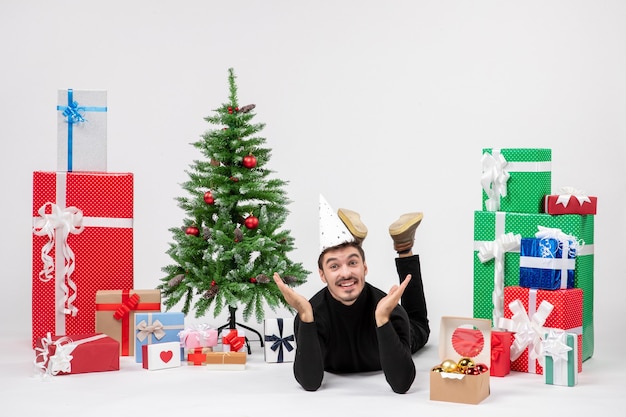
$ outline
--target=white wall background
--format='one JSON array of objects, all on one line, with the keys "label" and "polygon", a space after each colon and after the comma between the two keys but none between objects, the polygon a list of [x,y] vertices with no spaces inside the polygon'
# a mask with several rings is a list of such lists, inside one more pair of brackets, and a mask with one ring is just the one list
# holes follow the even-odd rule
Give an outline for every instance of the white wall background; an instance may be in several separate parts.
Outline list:
[{"label": "white wall background", "polygon": [[[299,290],[308,297],[321,287],[316,268],[318,249],[317,209],[319,192],[334,206],[358,210],[371,231],[366,241],[371,283],[387,290],[396,280],[391,242],[386,228],[401,212],[419,210],[426,214],[417,234],[416,251],[420,253],[434,335],[441,315],[472,315],[473,212],[480,208],[480,156],[482,147],[547,147],[553,150],[553,190],[569,184],[599,197],[595,239],[596,356],[624,339],[623,324],[616,326],[614,318],[623,316],[626,268],[620,242],[626,231],[624,216],[626,108],[626,3],[619,1],[382,1],[361,0],[302,2],[282,0],[256,1],[144,0],[103,2],[4,0],[0,4],[0,178],[4,224],[0,250],[4,288],[0,295],[3,318],[2,336],[30,337],[32,171],[56,169],[56,89],[104,89],[108,91],[109,171],[135,173],[135,288],[155,288],[169,259],[165,253],[170,237],[167,228],[179,225],[184,215],[173,200],[183,192],[179,184],[187,179],[185,169],[199,154],[190,144],[210,126],[202,119],[227,99],[227,68],[235,67],[241,104],[256,103],[256,121],[268,124],[263,133],[273,153],[268,167],[288,182],[291,214],[287,223],[299,247],[291,256],[314,273]],[[219,326],[226,318],[207,317],[208,321]]]}]

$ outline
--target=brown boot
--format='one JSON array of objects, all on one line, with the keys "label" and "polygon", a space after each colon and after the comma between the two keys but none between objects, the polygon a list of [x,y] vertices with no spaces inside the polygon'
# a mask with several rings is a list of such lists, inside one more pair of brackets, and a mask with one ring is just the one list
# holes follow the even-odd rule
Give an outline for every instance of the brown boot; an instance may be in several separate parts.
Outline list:
[{"label": "brown boot", "polygon": [[358,244],[360,245],[363,241],[367,235],[368,231],[367,227],[363,223],[360,218],[359,214],[351,210],[343,208],[339,208],[337,213],[339,218],[344,224],[348,230],[353,236]]},{"label": "brown boot", "polygon": [[389,227],[389,231],[394,243],[394,249],[399,253],[407,252],[411,250],[413,246],[415,232],[423,217],[423,212],[414,212],[412,213],[407,213],[402,215],[393,223]]}]

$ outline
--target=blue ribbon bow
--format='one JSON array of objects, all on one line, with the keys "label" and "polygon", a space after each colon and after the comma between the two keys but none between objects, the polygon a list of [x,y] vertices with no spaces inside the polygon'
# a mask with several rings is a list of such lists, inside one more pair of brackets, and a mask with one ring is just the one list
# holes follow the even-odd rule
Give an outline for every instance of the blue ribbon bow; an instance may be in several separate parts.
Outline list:
[{"label": "blue ribbon bow", "polygon": [[280,337],[274,334],[270,335],[265,335],[265,342],[273,342],[270,348],[274,351],[278,350],[278,358],[277,362],[281,363],[284,361],[283,356],[283,345],[290,353],[294,348],[290,342],[296,341],[293,334],[283,338],[283,319],[279,318],[277,320],[279,331]]}]

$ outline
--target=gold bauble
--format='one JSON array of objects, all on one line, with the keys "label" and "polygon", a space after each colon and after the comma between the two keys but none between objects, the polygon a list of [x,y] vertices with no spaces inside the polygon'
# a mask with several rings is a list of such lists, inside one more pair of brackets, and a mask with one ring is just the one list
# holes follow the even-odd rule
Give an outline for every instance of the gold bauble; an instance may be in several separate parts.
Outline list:
[{"label": "gold bauble", "polygon": [[436,366],[430,371],[435,372],[440,372],[438,373],[444,372],[441,366]]},{"label": "gold bauble", "polygon": [[470,358],[464,357],[459,360],[457,365],[460,371],[463,373],[469,368],[474,367],[475,365],[474,361]]},{"label": "gold bauble", "polygon": [[458,366],[456,361],[450,359],[446,359],[440,365],[443,371],[449,373],[453,373],[458,371]]}]

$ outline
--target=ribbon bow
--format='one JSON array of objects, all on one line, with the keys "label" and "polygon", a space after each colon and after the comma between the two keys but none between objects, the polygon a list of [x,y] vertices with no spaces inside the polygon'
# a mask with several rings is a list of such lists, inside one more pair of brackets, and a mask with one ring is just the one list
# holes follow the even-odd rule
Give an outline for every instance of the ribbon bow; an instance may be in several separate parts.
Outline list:
[{"label": "ribbon bow", "polygon": [[496,362],[504,352],[504,345],[500,337],[494,336],[492,333],[491,344],[491,360],[492,362]]},{"label": "ribbon bow", "polygon": [[59,106],[62,107],[58,110],[63,110],[62,113],[65,118],[67,123],[71,124],[85,121],[85,119],[81,113],[85,111],[84,107],[78,106],[77,102],[73,100],[70,100],[67,106]]},{"label": "ribbon bow", "polygon": [[152,333],[156,338],[160,340],[164,337],[166,333],[165,333],[163,325],[159,320],[155,320],[152,325],[148,325],[146,321],[142,320],[141,322],[137,324],[137,328],[139,331],[137,334],[137,339],[142,342]]},{"label": "ribbon bow", "polygon": [[136,308],[140,301],[140,297],[136,292],[132,295],[117,308],[113,315],[114,319],[119,320],[123,318],[132,310]]},{"label": "ribbon bow", "polygon": [[590,198],[586,195],[584,191],[575,188],[570,186],[566,186],[561,188],[561,192],[564,194],[559,194],[557,199],[556,204],[561,204],[566,208],[571,198],[572,197],[576,198],[581,206],[586,202],[591,203]]},{"label": "ribbon bow", "polygon": [[549,329],[547,336],[541,343],[542,353],[545,356],[551,356],[555,362],[558,361],[567,361],[568,357],[568,352],[572,350],[572,347],[568,346],[566,343],[567,334],[561,330]]},{"label": "ribbon bow", "polygon": [[503,311],[504,285],[504,253],[519,249],[521,242],[521,235],[509,232],[501,235],[493,241],[486,242],[479,248],[478,255],[479,260],[484,263],[494,258],[494,289],[492,295],[492,301],[494,306],[493,313],[493,320],[495,324],[504,315]]},{"label": "ribbon bow", "polygon": [[481,185],[488,198],[485,203],[487,211],[498,211],[500,207],[500,197],[507,197],[507,185],[510,175],[505,169],[508,162],[502,155],[499,150],[494,149],[491,154],[487,153],[483,153],[481,160],[482,166]]},{"label": "ribbon bow", "polygon": [[[62,372],[67,373],[71,373],[71,362],[73,358],[71,354],[77,345],[68,337],[65,336],[53,341],[50,333],[45,337],[41,339],[42,348],[36,347],[35,350],[37,353],[35,361],[35,366],[43,370],[45,375],[56,375]],[[55,346],[55,353],[49,356],[48,354],[50,346]]]},{"label": "ribbon bow", "polygon": [[511,319],[502,318],[499,323],[500,327],[510,331],[515,332],[514,341],[511,347],[511,361],[515,361],[523,352],[528,346],[529,368],[536,359],[542,364],[541,340],[546,330],[542,327],[545,321],[554,308],[552,304],[545,300],[541,302],[536,312],[529,317],[519,299],[510,303],[509,307],[513,314]]},{"label": "ribbon bow", "polygon": [[[47,282],[53,278],[54,264],[54,259],[50,256],[50,252],[55,245],[55,240],[60,239],[64,261],[64,279],[61,285],[64,294],[63,303],[58,309],[65,314],[71,314],[75,316],[78,310],[72,303],[76,298],[76,284],[72,281],[71,276],[75,267],[75,255],[67,242],[69,234],[78,234],[82,232],[84,228],[82,211],[75,207],[68,207],[64,209],[53,203],[48,202],[39,208],[38,212],[39,216],[35,219],[33,229],[33,234],[40,236],[48,236],[48,242],[42,247],[41,258],[43,262],[43,268],[39,275],[41,282]],[[68,285],[73,292],[72,296],[68,296]],[[51,207],[51,214],[46,213],[47,207]],[[65,277],[67,280],[67,285],[65,282]]]},{"label": "ribbon bow", "polygon": [[583,241],[579,242],[573,235],[568,235],[557,228],[550,228],[541,226],[537,226],[539,231],[535,234],[535,238],[544,239],[553,239],[557,240],[562,251],[562,257],[575,256],[577,252],[584,243]]},{"label": "ribbon bow", "polygon": [[270,335],[265,335],[265,342],[272,342],[271,349],[275,352],[278,348],[278,356],[277,361],[280,363],[284,361],[283,345],[290,353],[294,349],[293,345],[290,343],[295,341],[294,335],[292,334],[286,337],[283,337],[283,323],[282,319],[277,319],[278,326],[279,330],[279,334],[278,336],[274,334]]},{"label": "ribbon bow", "polygon": [[182,330],[177,334],[180,339],[182,347],[191,342],[188,342],[188,338],[192,338],[196,341],[194,345],[204,346],[203,347],[209,346],[210,341],[212,332],[218,332],[212,329],[210,325],[205,323],[197,324],[183,330]]},{"label": "ribbon bow", "polygon": [[222,337],[222,342],[226,345],[230,345],[230,351],[236,352],[240,350],[245,344],[245,338],[239,335],[238,331],[235,329],[231,329],[230,332]]}]

